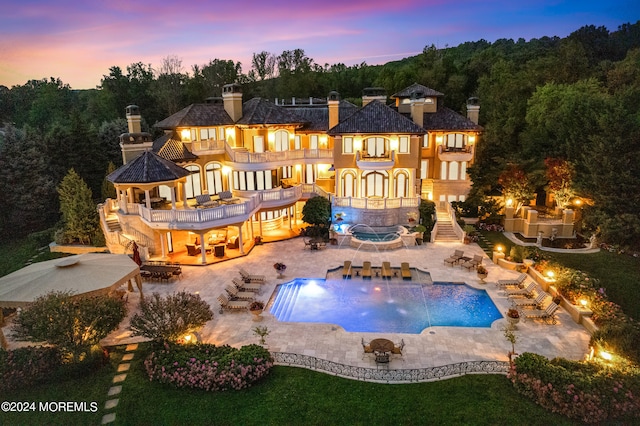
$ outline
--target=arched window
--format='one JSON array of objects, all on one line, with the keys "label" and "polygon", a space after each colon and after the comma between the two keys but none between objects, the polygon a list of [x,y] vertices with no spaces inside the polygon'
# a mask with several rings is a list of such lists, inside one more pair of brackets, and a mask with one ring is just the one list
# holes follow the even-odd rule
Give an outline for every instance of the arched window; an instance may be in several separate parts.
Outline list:
[{"label": "arched window", "polygon": [[345,171],[342,175],[342,197],[356,197],[355,190],[356,174],[352,171]]},{"label": "arched window", "polygon": [[206,165],[205,171],[206,177],[207,187],[209,194],[213,195],[218,193],[224,190],[223,186],[222,165],[219,163],[210,163]]},{"label": "arched window", "polygon": [[404,197],[408,197],[409,193],[409,174],[405,171],[401,171],[396,174],[395,179],[395,197],[398,198]]},{"label": "arched window", "polygon": [[441,164],[441,174],[440,179],[443,180],[447,180],[447,175],[448,163],[443,161]]},{"label": "arched window", "polygon": [[366,156],[373,157],[385,157],[386,153],[388,150],[388,142],[385,138],[379,137],[371,137],[364,140],[364,151]]},{"label": "arched window", "polygon": [[386,197],[388,193],[388,173],[385,171],[369,171],[362,174],[362,190],[361,192],[363,197]]},{"label": "arched window", "polygon": [[460,173],[460,179],[462,180],[466,180],[467,178],[467,162],[461,162]]},{"label": "arched window", "polygon": [[274,135],[275,140],[274,151],[285,151],[289,150],[289,135],[288,131],[284,130],[277,130]]},{"label": "arched window", "polygon": [[187,199],[193,198],[197,195],[202,195],[201,189],[200,168],[196,165],[189,165],[184,168],[192,173],[187,176],[185,186],[185,195]]}]

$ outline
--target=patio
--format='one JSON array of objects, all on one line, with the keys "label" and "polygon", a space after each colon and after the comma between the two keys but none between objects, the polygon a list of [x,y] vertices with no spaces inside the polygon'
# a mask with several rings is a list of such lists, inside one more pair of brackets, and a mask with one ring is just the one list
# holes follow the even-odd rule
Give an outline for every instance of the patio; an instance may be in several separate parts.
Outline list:
[{"label": "patio", "polygon": [[[385,261],[389,261],[392,267],[398,267],[401,262],[409,262],[411,266],[430,272],[434,281],[465,282],[472,286],[486,289],[500,311],[504,314],[509,306],[506,296],[493,284],[496,280],[514,277],[518,274],[498,267],[485,257],[478,245],[464,245],[457,243],[427,244],[394,251],[364,252],[349,247],[331,246],[320,252],[304,250],[304,244],[301,238],[255,246],[250,256],[203,267],[183,267],[183,279],[169,283],[144,283],[145,294],[156,292],[166,294],[183,290],[198,294],[212,306],[216,316],[200,332],[201,341],[218,344],[227,344],[237,347],[259,341],[252,330],[257,324],[268,327],[270,333],[266,340],[271,351],[306,355],[329,361],[355,366],[375,368],[375,363],[362,355],[361,339],[368,341],[378,338],[386,338],[394,342],[404,341],[403,360],[391,360],[390,369],[403,369],[431,367],[471,361],[507,361],[510,344],[503,335],[502,327],[507,323],[505,319],[498,320],[489,328],[433,327],[425,329],[421,334],[363,333],[349,333],[334,325],[305,323],[280,323],[265,310],[262,322],[255,323],[250,312],[227,312],[219,315],[217,297],[238,273],[240,266],[252,274],[264,274],[267,278],[267,285],[257,299],[268,302],[277,284],[298,277],[325,278],[328,269],[342,267],[345,260],[351,260],[355,266],[368,259],[378,268]],[[560,356],[570,359],[583,359],[588,350],[589,335],[581,325],[576,324],[564,310],[560,310],[557,326],[530,321],[518,323],[516,352],[537,352],[550,358]],[[442,261],[456,249],[464,250],[465,255],[483,255],[489,274],[486,285],[481,284],[475,273],[459,267],[446,266]],[[142,340],[131,337],[126,320],[122,327],[102,342],[107,345],[123,344]],[[284,279],[279,280],[273,266],[278,261],[287,265]],[[131,311],[137,306],[138,294],[133,292],[128,298]]]}]

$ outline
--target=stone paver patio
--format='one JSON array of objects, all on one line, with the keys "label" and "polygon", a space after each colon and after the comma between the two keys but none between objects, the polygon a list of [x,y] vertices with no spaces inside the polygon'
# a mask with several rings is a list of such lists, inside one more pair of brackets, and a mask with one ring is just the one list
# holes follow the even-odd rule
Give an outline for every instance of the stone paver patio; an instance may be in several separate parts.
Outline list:
[{"label": "stone paver patio", "polygon": [[[505,319],[496,320],[490,328],[444,327],[431,327],[418,334],[366,333],[351,333],[331,324],[281,323],[265,310],[262,322],[254,322],[250,312],[226,312],[219,314],[217,297],[238,273],[240,266],[252,274],[264,274],[267,278],[267,284],[258,299],[268,302],[277,284],[299,277],[325,278],[327,270],[342,266],[345,260],[351,260],[354,266],[362,265],[362,261],[371,261],[374,267],[379,267],[383,261],[389,261],[393,267],[399,267],[401,262],[409,262],[411,266],[430,272],[433,281],[465,282],[471,286],[486,289],[500,311],[504,314],[509,306],[509,299],[493,284],[496,280],[518,276],[516,272],[505,270],[493,264],[476,244],[434,243],[391,251],[365,251],[347,247],[330,246],[320,251],[305,250],[302,238],[256,246],[249,256],[207,266],[183,267],[182,279],[169,282],[145,282],[142,289],[147,296],[155,292],[166,294],[182,290],[197,293],[212,306],[216,316],[200,332],[201,340],[209,343],[226,344],[236,347],[260,341],[252,330],[256,325],[267,326],[271,333],[266,339],[270,351],[297,353],[354,366],[375,367],[375,362],[367,357],[362,359],[361,338],[366,341],[382,337],[398,342],[403,338],[406,344],[403,359],[392,359],[390,369],[435,367],[459,362],[492,360],[505,361],[511,344],[505,340],[502,329],[506,323]],[[516,352],[534,352],[551,358],[559,356],[571,359],[583,359],[588,350],[590,336],[582,326],[575,323],[564,310],[560,309],[556,325],[521,320],[518,326]],[[482,255],[489,272],[486,284],[480,284],[476,274],[461,268],[445,266],[443,260],[456,249],[463,250],[467,256]],[[125,320],[122,327],[103,340],[104,345],[126,344],[141,341],[139,337],[131,337],[128,327],[129,321]],[[278,279],[272,265],[280,261],[287,265],[284,279]],[[138,293],[130,293],[128,301],[131,316],[138,304]]]}]

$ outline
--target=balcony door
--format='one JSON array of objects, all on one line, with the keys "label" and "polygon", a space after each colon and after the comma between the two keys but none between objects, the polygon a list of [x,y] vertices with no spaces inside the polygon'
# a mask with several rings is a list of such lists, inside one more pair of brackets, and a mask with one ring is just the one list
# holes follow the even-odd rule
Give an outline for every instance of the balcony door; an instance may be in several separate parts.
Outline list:
[{"label": "balcony door", "polygon": [[381,137],[372,137],[364,140],[364,147],[365,155],[369,157],[385,157],[387,150],[387,140]]},{"label": "balcony door", "polygon": [[374,197],[378,197],[382,198],[387,196],[388,192],[388,173],[384,171],[369,171],[362,174],[362,192],[363,196],[369,198]]},{"label": "balcony door", "polygon": [[209,194],[213,195],[218,193],[224,190],[223,185],[222,166],[218,163],[211,163],[206,166],[206,175],[207,187]]}]

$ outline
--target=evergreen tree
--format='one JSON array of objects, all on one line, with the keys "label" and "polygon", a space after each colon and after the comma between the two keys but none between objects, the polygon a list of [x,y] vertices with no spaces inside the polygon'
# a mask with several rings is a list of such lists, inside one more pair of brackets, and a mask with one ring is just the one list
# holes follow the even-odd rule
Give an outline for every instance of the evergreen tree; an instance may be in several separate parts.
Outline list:
[{"label": "evergreen tree", "polygon": [[63,240],[69,242],[91,243],[97,236],[100,231],[99,224],[99,217],[93,200],[91,191],[82,178],[76,173],[74,169],[70,169],[58,188],[58,192],[60,199],[60,210],[62,214],[64,223]]}]

